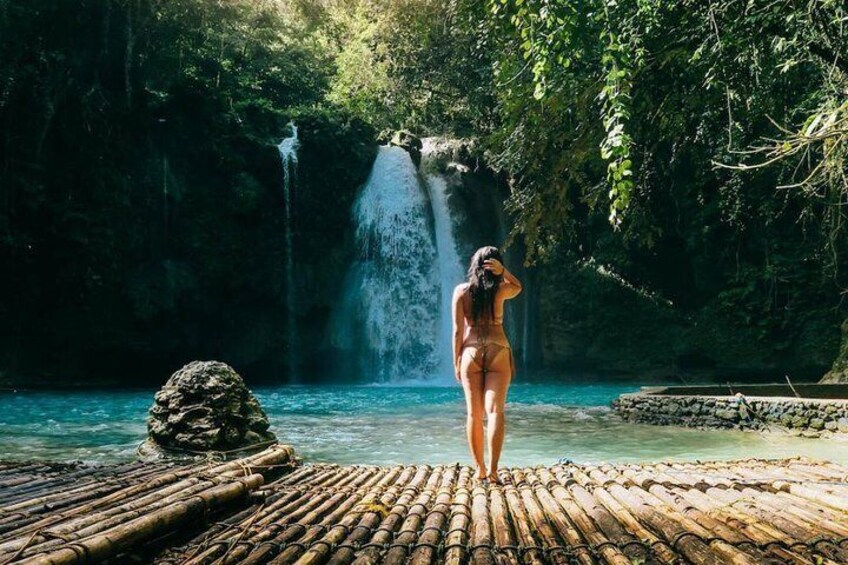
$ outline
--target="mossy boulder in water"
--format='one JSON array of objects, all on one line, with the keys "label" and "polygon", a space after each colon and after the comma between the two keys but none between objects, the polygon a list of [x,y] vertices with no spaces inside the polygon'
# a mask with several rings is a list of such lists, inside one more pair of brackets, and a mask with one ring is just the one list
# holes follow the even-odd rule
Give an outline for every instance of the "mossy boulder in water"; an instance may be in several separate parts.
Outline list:
[{"label": "mossy boulder in water", "polygon": [[270,431],[267,417],[256,399],[233,368],[224,363],[215,361],[193,361],[172,375],[163,388],[156,393],[154,403],[149,410],[148,427],[149,436],[144,451],[160,448],[189,451],[231,451],[261,447],[277,439]]}]

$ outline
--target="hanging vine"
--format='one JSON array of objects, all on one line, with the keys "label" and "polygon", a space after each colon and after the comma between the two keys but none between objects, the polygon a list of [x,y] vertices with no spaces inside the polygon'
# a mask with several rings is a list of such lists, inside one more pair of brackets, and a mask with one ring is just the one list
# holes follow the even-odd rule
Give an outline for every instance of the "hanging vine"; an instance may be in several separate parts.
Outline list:
[{"label": "hanging vine", "polygon": [[631,152],[633,141],[626,128],[630,115],[630,92],[632,84],[634,62],[640,59],[637,35],[632,30],[628,30],[618,11],[619,6],[617,0],[604,0],[603,12],[599,12],[604,38],[602,61],[604,81],[599,97],[602,102],[602,120],[606,135],[600,145],[601,157],[607,161],[607,180],[609,188],[609,221],[616,229],[620,226],[623,214],[629,206],[634,185]]},{"label": "hanging vine", "polygon": [[600,155],[607,163],[607,180],[610,224],[618,228],[629,205],[634,187],[632,153],[633,139],[626,128],[630,115],[631,90],[633,74],[642,60],[641,50],[632,17],[626,12],[632,7],[623,5],[616,0],[595,0],[589,3],[569,0],[489,0],[491,14],[505,26],[512,27],[513,35],[519,38],[519,49],[532,71],[533,97],[542,102],[555,86],[556,79],[562,79],[575,63],[600,52],[599,82],[601,86],[596,98],[601,102],[600,115],[605,134],[599,145]]}]

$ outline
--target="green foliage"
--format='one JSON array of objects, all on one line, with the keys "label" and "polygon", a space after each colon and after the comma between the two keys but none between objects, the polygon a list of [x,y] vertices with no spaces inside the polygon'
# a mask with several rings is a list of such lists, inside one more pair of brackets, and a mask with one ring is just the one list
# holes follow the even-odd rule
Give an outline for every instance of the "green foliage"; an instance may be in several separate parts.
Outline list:
[{"label": "green foliage", "polygon": [[[650,0],[555,0],[490,0],[488,38],[495,67],[499,125],[488,138],[493,164],[511,175],[512,191],[509,207],[516,219],[515,231],[529,246],[530,260],[553,261],[566,248],[581,257],[612,265],[626,280],[655,290],[683,310],[712,317],[710,324],[755,328],[750,339],[773,351],[796,351],[808,329],[818,324],[832,337],[838,321],[839,289],[845,286],[841,263],[846,241],[843,200],[846,165],[840,108],[847,90],[845,5],[827,0],[796,2],[658,2]],[[714,163],[749,162],[748,168],[716,169]],[[609,233],[608,221],[621,230],[620,237]],[[815,350],[833,351],[832,339]]]},{"label": "green foliage", "polygon": [[[687,65],[679,71],[708,91],[720,91],[724,114],[726,149],[719,150],[721,138],[709,158],[721,160],[731,151],[743,149],[769,133],[767,120],[788,121],[807,116],[811,107],[816,108],[806,124],[845,101],[846,7],[830,0],[809,0],[803,5],[791,2],[708,3],[693,1],[666,3],[644,0],[594,0],[589,2],[525,0],[490,0],[489,5],[504,55],[499,64],[513,69],[516,47],[532,69],[533,99],[553,105],[552,97],[571,99],[597,88],[604,135],[598,141],[605,162],[611,224],[618,227],[634,196],[638,196],[640,179],[634,178],[639,155],[633,154],[634,144],[650,148],[652,138],[634,139],[632,120],[667,119],[665,115],[691,111],[702,112],[702,96],[695,95],[684,101],[684,108],[663,107],[652,89],[674,87],[656,81],[663,68],[679,60]],[[808,176],[804,182],[845,189],[844,143],[830,136],[832,147],[809,151],[807,143],[794,171],[785,170],[785,174]],[[790,86],[799,94],[788,101],[780,89]],[[776,152],[782,155],[791,152],[785,142],[778,142]],[[519,89],[509,89],[506,96],[526,96]],[[528,212],[530,225],[536,224],[531,207]],[[754,114],[750,117],[738,117],[741,111]]]},{"label": "green foliage", "polygon": [[336,71],[332,79],[328,101],[347,109],[378,128],[411,129],[419,133],[451,133],[455,135],[474,135],[492,127],[491,66],[486,49],[478,49],[480,21],[484,14],[478,2],[467,0],[444,1],[440,0],[333,0],[325,3],[316,30],[333,53]]},{"label": "green foliage", "polygon": [[343,242],[347,207],[372,158],[374,132],[356,118],[325,103],[333,72],[333,60],[303,12],[314,5],[284,6],[273,0],[85,0],[78,2],[4,0],[0,5],[0,263],[0,316],[6,322],[0,334],[0,366],[6,371],[67,378],[76,375],[156,380],[190,357],[222,357],[259,376],[276,376],[287,345],[280,321],[285,319],[284,234],[280,161],[275,147],[292,117],[304,120],[306,146],[319,128],[322,143],[335,152],[319,164],[303,162],[304,173],[336,174],[337,182],[311,185],[309,195],[341,206],[324,236]]},{"label": "green foliage", "polygon": [[335,59],[337,71],[332,81],[328,99],[334,103],[344,107],[366,119],[371,119],[378,127],[400,119],[400,108],[394,109],[392,102],[393,85],[389,73],[388,54],[385,45],[380,42],[378,24],[370,10],[363,3],[350,11],[346,6],[341,6],[332,11],[331,24],[334,29],[344,29],[344,36],[339,39],[338,53]]},{"label": "green foliage", "polygon": [[[0,317],[7,321],[0,347],[5,367],[72,370],[63,361],[91,356],[148,359],[167,367],[183,353],[222,355],[272,371],[284,347],[284,246],[276,143],[292,117],[301,125],[303,148],[293,227],[302,277],[298,316],[317,333],[350,250],[349,206],[373,156],[374,129],[393,128],[477,138],[489,165],[509,184],[514,239],[526,245],[528,262],[542,263],[544,328],[570,317],[580,322],[565,350],[581,351],[588,333],[613,336],[593,343],[595,360],[624,343],[620,367],[650,345],[627,328],[628,314],[638,315],[643,335],[651,335],[651,316],[675,331],[655,331],[671,355],[650,358],[671,369],[716,354],[739,363],[756,350],[755,366],[766,367],[770,358],[814,364],[833,350],[844,278],[848,70],[845,4],[834,0],[775,1],[541,0],[80,0],[0,0],[0,262]],[[602,265],[632,288],[649,288],[656,301],[635,300],[585,265]],[[51,353],[41,356],[33,344],[46,344]]]},{"label": "green foliage", "polygon": [[549,92],[558,92],[571,85],[572,75],[587,74],[586,63],[599,56],[596,70],[589,69],[587,79],[601,83],[596,98],[601,101],[601,121],[606,134],[599,144],[601,158],[607,162],[607,180],[609,188],[609,220],[616,228],[620,225],[622,213],[628,208],[633,188],[633,167],[630,155],[633,140],[625,128],[630,116],[632,75],[642,62],[638,31],[626,7],[615,0],[603,0],[586,3],[573,1],[550,2],[515,0],[509,1],[489,0],[490,11],[499,23],[499,31],[515,37],[528,65],[532,65],[534,99],[542,101]]}]

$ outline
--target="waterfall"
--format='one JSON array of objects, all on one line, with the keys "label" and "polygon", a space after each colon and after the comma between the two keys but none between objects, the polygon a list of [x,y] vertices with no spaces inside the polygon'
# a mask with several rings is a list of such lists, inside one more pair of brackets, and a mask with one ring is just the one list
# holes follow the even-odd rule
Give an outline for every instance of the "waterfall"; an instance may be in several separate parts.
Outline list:
[{"label": "waterfall", "polygon": [[453,220],[448,201],[448,178],[437,170],[434,162],[438,157],[438,148],[436,140],[428,138],[423,141],[421,165],[432,208],[434,233],[436,242],[438,274],[440,297],[438,343],[439,361],[437,370],[439,380],[450,379],[453,373],[452,350],[452,297],[455,286],[464,280],[463,263],[458,254]]},{"label": "waterfall", "polygon": [[296,357],[297,344],[294,274],[294,268],[292,215],[292,189],[293,179],[296,175],[297,165],[297,151],[299,143],[297,126],[292,122],[290,122],[291,135],[283,139],[277,147],[282,161],[285,214],[285,266],[286,306],[287,310],[286,331],[288,350],[288,362],[289,380],[295,381],[297,368]]},{"label": "waterfall", "polygon": [[464,280],[464,257],[481,245],[503,242],[499,203],[491,184],[465,186],[471,175],[460,153],[468,148],[455,140],[428,138],[422,141],[420,172],[406,151],[398,147],[384,146],[380,148],[369,177],[354,205],[355,238],[359,256],[347,273],[338,307],[333,312],[327,337],[339,355],[344,371],[367,380],[386,382],[423,381],[441,383],[453,383],[452,340],[452,296],[454,287]]},{"label": "waterfall", "polygon": [[[348,274],[341,306],[331,322],[331,338],[335,346],[345,351],[347,367],[364,371],[366,379],[384,381],[430,380],[439,361],[438,333],[440,314],[440,295],[438,285],[438,254],[432,231],[430,203],[417,170],[408,153],[402,148],[383,146],[379,150],[370,175],[354,206],[355,236],[360,258]],[[351,366],[351,358],[358,360],[360,367]]]}]

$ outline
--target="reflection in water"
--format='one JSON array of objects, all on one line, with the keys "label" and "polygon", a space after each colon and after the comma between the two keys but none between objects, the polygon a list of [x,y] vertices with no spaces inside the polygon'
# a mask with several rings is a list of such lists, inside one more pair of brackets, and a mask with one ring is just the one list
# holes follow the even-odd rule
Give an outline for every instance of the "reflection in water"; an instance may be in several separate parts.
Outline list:
[{"label": "reflection in water", "polygon": [[[818,440],[744,432],[710,431],[623,423],[607,406],[614,397],[637,387],[614,385],[516,385],[511,389],[508,404],[508,428],[503,465],[551,464],[564,457],[577,462],[625,462],[680,459],[723,459],[804,455],[848,463],[848,441]],[[272,429],[282,441],[293,445],[307,461],[368,464],[468,462],[464,436],[464,406],[460,387],[352,386],[289,386],[254,390],[272,422]],[[0,459],[51,459],[107,462],[134,458],[136,445],[146,436],[145,417],[154,391],[123,392],[31,393],[0,395]]]}]

